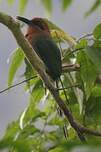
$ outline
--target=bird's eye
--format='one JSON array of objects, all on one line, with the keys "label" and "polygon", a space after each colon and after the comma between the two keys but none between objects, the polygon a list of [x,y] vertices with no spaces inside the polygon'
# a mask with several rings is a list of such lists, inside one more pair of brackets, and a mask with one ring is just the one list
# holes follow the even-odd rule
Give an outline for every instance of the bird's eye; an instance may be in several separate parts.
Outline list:
[{"label": "bird's eye", "polygon": [[28,34],[26,34],[25,37],[28,37]]}]

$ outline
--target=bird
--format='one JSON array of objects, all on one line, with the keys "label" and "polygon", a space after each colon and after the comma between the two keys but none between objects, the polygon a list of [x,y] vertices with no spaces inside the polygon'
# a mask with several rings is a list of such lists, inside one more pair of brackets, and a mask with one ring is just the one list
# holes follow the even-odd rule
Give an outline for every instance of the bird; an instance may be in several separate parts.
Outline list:
[{"label": "bird", "polygon": [[52,38],[48,25],[44,19],[42,18],[35,17],[30,20],[24,17],[18,16],[17,17],[18,20],[23,22],[27,24],[28,26],[25,36],[26,38],[29,42],[37,54],[44,63],[46,67],[46,73],[50,76],[53,81],[58,81],[60,78],[62,71],[62,65],[61,56],[61,52],[59,48],[55,42]]}]

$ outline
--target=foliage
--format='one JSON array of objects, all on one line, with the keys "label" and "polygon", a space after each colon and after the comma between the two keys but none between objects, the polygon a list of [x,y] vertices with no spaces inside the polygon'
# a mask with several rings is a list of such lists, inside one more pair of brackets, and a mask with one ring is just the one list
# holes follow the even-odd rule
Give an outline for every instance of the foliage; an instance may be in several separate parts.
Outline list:
[{"label": "foliage", "polygon": [[[73,129],[68,122],[62,112],[56,104],[50,94],[45,88],[43,83],[38,76],[37,78],[26,81],[26,85],[24,87],[25,91],[29,91],[29,104],[22,113],[16,121],[9,124],[6,130],[4,137],[0,141],[0,150],[7,149],[11,152],[31,152],[29,151],[38,152],[78,152],[76,151],[85,152],[91,151],[94,152],[101,152],[101,141],[99,138],[92,136],[93,137],[85,135],[87,139],[87,143],[81,144],[76,135]],[[91,40],[89,38],[89,34],[76,41],[76,37],[74,39],[53,23],[45,19],[44,19],[48,24],[53,38],[60,47],[62,56],[62,60],[63,64],[66,64],[72,66],[78,64],[80,69],[73,68],[72,71],[69,71],[69,66],[66,72],[62,76],[62,80],[64,85],[67,89],[66,90],[68,101],[65,101],[72,113],[79,122],[89,128],[96,130],[101,130],[101,66],[101,23],[97,25],[90,36]],[[25,70],[23,74],[26,80],[27,79],[38,74],[34,71],[22,52],[21,48],[17,48],[12,54],[10,61],[10,65],[8,77],[8,86],[10,87],[13,83],[14,78],[17,72],[20,68],[23,63],[25,64]],[[52,12],[53,4],[53,0],[40,0],[45,7],[48,12]],[[19,0],[19,10],[22,15],[24,12],[29,0]],[[100,0],[95,0],[95,1],[90,10],[85,14],[88,16],[93,12],[100,6],[101,2]],[[74,0],[62,0],[60,2],[62,10],[66,11],[68,7]],[[65,100],[63,89],[59,91],[61,97]],[[6,0],[11,6],[15,1],[13,0]],[[60,89],[62,87],[60,83],[59,85]]]},{"label": "foliage", "polygon": [[21,65],[23,61],[24,57],[24,55],[21,49],[22,48],[17,48],[14,52],[11,57],[11,62],[9,70],[8,79],[8,86],[10,86],[11,85],[13,80],[16,73],[16,72]]},{"label": "foliage", "polygon": [[[46,91],[43,83],[37,75],[37,79],[32,79],[26,82],[25,91],[29,91],[29,104],[22,113],[17,121],[11,123],[8,127],[3,138],[1,139],[0,144],[0,149],[8,149],[12,152],[23,152],[21,151],[28,152],[32,151],[43,152],[59,152],[66,151],[70,152],[74,151],[75,152],[79,150],[87,152],[89,151],[100,152],[101,146],[101,142],[98,138],[94,137],[86,136],[88,143],[81,144],[76,135],[73,129],[69,124],[65,117],[59,108],[56,104],[47,89]],[[56,43],[61,45],[62,62],[71,65],[79,64],[79,70],[73,69],[71,72],[67,70],[62,76],[63,86],[67,88],[66,92],[68,100],[64,102],[69,106],[72,113],[79,122],[88,127],[94,129],[98,128],[100,131],[101,127],[100,125],[101,123],[101,85],[97,81],[101,73],[101,67],[100,69],[101,61],[101,28],[100,24],[96,26],[91,35],[92,39],[92,43],[90,43],[90,39],[86,36],[78,40],[72,40],[76,42],[72,49],[71,45],[65,45],[71,41],[68,41],[68,35],[62,30],[51,22],[45,19],[49,26],[52,36],[56,42]],[[25,63],[25,70],[23,75],[27,79],[38,74],[34,71],[33,71],[31,66],[25,57],[20,48],[17,48],[13,53],[11,57],[11,62],[9,71],[8,84],[10,86],[12,85],[14,77],[23,62]],[[64,91],[59,91],[61,97],[65,100]],[[54,32],[58,33],[55,36]],[[60,89],[62,84],[59,84]]]},{"label": "foliage", "polygon": [[[53,8],[53,0],[39,0],[40,3],[44,6],[46,11],[49,13],[51,13]],[[95,10],[99,8],[100,5],[101,7],[101,0],[95,0],[93,4],[89,10],[85,13],[85,16],[87,16],[94,12]],[[59,2],[63,11],[66,11],[70,5],[71,5],[74,0],[60,0],[62,1],[58,0],[58,4]],[[30,2],[30,0],[19,0],[19,10],[20,14],[23,14],[27,6],[28,2]],[[8,4],[11,6],[14,4],[15,0],[7,0]],[[3,0],[0,1],[2,2]]]},{"label": "foliage", "polygon": [[99,8],[100,5],[101,7],[101,0],[95,0],[94,4],[93,4],[89,10],[87,11],[85,15],[88,16],[89,15]]},{"label": "foliage", "polygon": [[[40,3],[44,6],[48,13],[51,13],[52,12],[53,4],[53,0],[40,0]],[[26,8],[27,4],[30,0],[19,0],[19,10],[22,15],[23,13]],[[60,1],[60,2],[63,10],[65,11],[71,3],[73,1],[71,0],[64,0]],[[16,0],[7,0],[7,1],[9,5],[13,5],[15,1]]]}]

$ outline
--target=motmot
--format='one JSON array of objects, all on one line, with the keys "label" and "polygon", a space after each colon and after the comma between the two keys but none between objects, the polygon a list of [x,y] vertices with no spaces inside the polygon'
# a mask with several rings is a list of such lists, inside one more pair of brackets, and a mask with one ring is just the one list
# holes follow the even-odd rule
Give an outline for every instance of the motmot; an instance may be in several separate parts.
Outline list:
[{"label": "motmot", "polygon": [[54,40],[52,39],[49,27],[48,26],[48,25],[43,18],[38,18],[36,17],[30,20],[26,18],[18,16],[17,19],[27,24],[28,26],[27,31],[25,35],[25,36],[29,42],[30,43],[37,54],[41,59],[44,63],[46,67],[46,71],[49,76],[55,81],[56,81],[60,78],[62,71],[62,69],[61,54],[60,50]]}]

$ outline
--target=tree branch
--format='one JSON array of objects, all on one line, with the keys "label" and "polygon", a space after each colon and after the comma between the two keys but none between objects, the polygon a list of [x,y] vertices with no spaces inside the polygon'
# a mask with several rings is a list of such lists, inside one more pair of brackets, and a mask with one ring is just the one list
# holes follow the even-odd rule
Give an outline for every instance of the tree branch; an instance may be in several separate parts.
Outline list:
[{"label": "tree branch", "polygon": [[75,71],[79,71],[80,69],[80,65],[78,64],[63,64],[62,67],[62,73],[71,72]]},{"label": "tree branch", "polygon": [[[51,81],[49,77],[46,73],[45,71],[45,67],[43,63],[35,52],[32,47],[25,38],[20,29],[20,26],[12,17],[2,13],[0,13],[0,22],[9,28],[12,33],[13,33],[14,37],[16,40],[18,44],[22,49],[23,50],[26,57],[31,64],[34,70],[35,69],[37,71],[41,78],[44,82],[46,86],[49,90],[52,95],[59,106],[62,110],[64,114],[68,120],[69,122],[76,132],[80,140],[83,141],[85,140],[85,138],[83,134],[83,133],[87,133],[92,134],[94,135],[94,131],[90,131],[84,127],[78,124],[74,118],[73,117],[71,113],[68,108],[64,102],[60,97],[57,90],[54,86],[53,82]],[[100,136],[101,136],[101,133],[99,133],[95,135]]]}]

